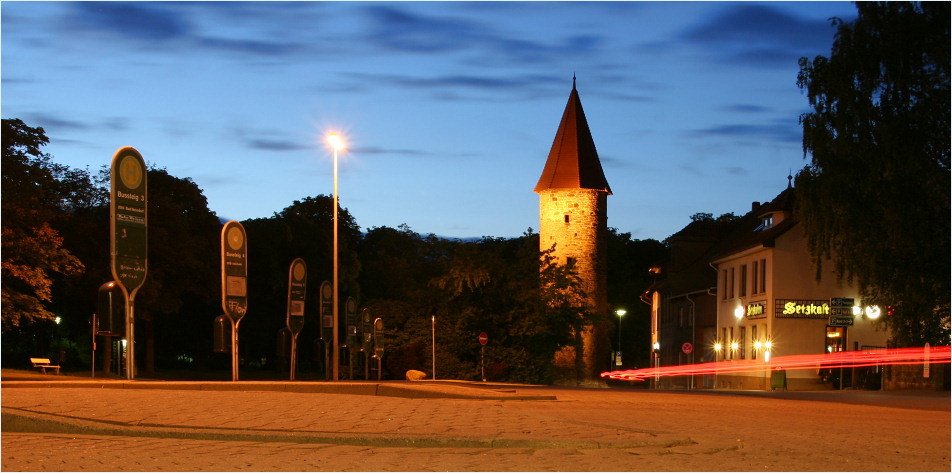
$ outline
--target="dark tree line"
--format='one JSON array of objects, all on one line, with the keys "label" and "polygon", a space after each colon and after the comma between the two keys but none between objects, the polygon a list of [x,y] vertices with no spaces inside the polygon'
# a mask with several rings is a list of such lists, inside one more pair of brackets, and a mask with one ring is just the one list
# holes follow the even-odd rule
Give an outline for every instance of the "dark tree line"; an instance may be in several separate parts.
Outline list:
[{"label": "dark tree line", "polygon": [[[614,323],[577,302],[582,299],[578,279],[571,267],[560,266],[538,248],[538,236],[530,230],[518,238],[483,238],[472,242],[418,234],[407,227],[376,227],[362,234],[355,218],[345,209],[340,209],[340,273],[341,303],[351,296],[386,323],[385,377],[399,379],[407,369],[430,370],[432,320],[436,320],[437,371],[440,378],[477,379],[479,375],[479,332],[490,334],[485,364],[490,379],[544,383],[554,379],[551,361],[556,350],[576,342],[571,331],[595,320]],[[31,128],[18,119],[3,120],[3,362],[20,367],[29,356],[64,354],[66,368],[90,367],[90,315],[97,311],[97,288],[110,279],[108,169],[92,173],[59,165],[41,149],[48,141],[42,128]],[[190,179],[170,175],[166,170],[149,166],[149,274],[136,302],[136,357],[140,374],[186,370],[228,374],[229,355],[213,353],[212,320],[221,313],[219,244],[222,221],[209,207],[201,189]],[[239,327],[242,368],[264,376],[281,377],[288,367],[279,349],[279,333],[285,323],[288,266],[295,257],[302,257],[309,266],[305,327],[299,338],[298,377],[315,379],[323,376],[318,310],[320,282],[332,279],[332,198],[317,195],[296,201],[271,217],[245,220],[249,259],[249,311]],[[654,240],[639,241],[612,229],[609,233],[609,294],[612,307],[626,307],[624,349],[633,363],[645,365],[647,358],[648,309],[636,297],[650,282],[645,268],[666,258],[667,247]]]},{"label": "dark tree line", "polygon": [[950,57],[950,2],[858,2],[858,18],[852,22],[832,19],[837,32],[829,57],[801,58],[798,83],[808,96],[811,112],[802,115],[803,149],[811,161],[796,177],[797,209],[818,268],[829,257],[840,277],[857,282],[865,300],[895,307],[895,316],[886,319],[899,345],[949,344],[950,250]]}]

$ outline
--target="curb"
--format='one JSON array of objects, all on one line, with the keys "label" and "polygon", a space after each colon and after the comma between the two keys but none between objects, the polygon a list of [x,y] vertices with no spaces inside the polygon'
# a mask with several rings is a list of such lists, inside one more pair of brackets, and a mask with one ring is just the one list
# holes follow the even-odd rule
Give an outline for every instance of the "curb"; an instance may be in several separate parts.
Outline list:
[{"label": "curb", "polygon": [[59,388],[108,389],[194,390],[205,391],[262,391],[304,393],[349,395],[382,396],[415,399],[426,398],[437,399],[506,400],[535,401],[552,401],[558,399],[553,395],[518,394],[514,385],[503,385],[495,384],[483,386],[475,383],[469,384],[462,382],[443,383],[393,382],[319,382],[227,381],[170,381],[88,380],[64,380],[62,381],[2,381],[0,387],[7,388],[55,389]]}]

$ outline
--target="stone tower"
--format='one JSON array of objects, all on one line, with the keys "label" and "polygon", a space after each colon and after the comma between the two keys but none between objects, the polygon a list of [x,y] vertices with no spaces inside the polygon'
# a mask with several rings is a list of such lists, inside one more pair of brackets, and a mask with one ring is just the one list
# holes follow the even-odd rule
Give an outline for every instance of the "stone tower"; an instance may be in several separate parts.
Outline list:
[{"label": "stone tower", "polygon": [[[561,265],[573,259],[591,308],[599,318],[607,315],[607,196],[612,193],[601,166],[573,77],[573,86],[542,174],[534,190],[540,196],[540,250],[545,251],[555,245],[554,255]],[[599,367],[607,367],[609,356],[605,330],[597,325],[582,331],[584,378],[597,378]],[[576,353],[572,348],[557,354],[555,362],[562,372],[570,372],[574,369]]]}]

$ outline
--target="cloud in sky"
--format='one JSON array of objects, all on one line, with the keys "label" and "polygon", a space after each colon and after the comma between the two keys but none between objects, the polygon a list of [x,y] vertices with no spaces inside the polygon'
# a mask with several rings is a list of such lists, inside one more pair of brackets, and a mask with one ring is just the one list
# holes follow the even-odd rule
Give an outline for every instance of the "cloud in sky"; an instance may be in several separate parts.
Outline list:
[{"label": "cloud in sky", "polygon": [[748,3],[734,3],[727,6],[719,13],[706,17],[684,32],[682,39],[708,51],[719,61],[725,61],[731,64],[753,67],[761,67],[775,65],[787,65],[812,51],[819,52],[828,51],[833,30],[828,20],[815,18],[805,19],[798,15],[787,13],[773,6]]},{"label": "cloud in sky", "polygon": [[[345,203],[364,226],[409,224],[420,232],[459,236],[458,231],[513,236],[539,224],[533,186],[539,175],[576,73],[582,101],[613,190],[611,207],[639,212],[610,212],[610,226],[661,239],[678,230],[697,211],[723,213],[752,200],[768,200],[786,185],[787,171],[803,161],[797,119],[806,102],[795,85],[797,57],[828,53],[834,33],[827,19],[856,11],[849,3],[577,2],[12,2],[2,5],[3,116],[24,118],[32,126],[46,126],[51,140],[48,152],[68,165],[99,167],[119,145],[136,145],[149,161],[202,184],[213,210],[237,218],[269,216],[296,199],[326,192],[327,157],[313,139],[324,126],[343,126],[353,133],[352,156],[342,170]],[[254,200],[235,197],[248,185],[256,186]],[[215,177],[226,159],[232,175]],[[674,194],[665,189],[691,189]]]}]

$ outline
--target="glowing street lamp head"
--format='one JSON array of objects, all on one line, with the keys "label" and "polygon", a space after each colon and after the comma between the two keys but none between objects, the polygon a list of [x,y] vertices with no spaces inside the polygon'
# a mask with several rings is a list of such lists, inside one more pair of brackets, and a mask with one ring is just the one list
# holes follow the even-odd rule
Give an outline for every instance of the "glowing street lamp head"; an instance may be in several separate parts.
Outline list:
[{"label": "glowing street lamp head", "polygon": [[723,345],[719,342],[715,342],[713,346],[714,351],[718,353],[723,349]]},{"label": "glowing street lamp head", "polygon": [[615,311],[615,312],[618,317],[622,317],[622,316],[626,315],[627,311],[625,309],[621,308],[620,308]]},{"label": "glowing street lamp head", "polygon": [[341,135],[337,133],[330,133],[326,135],[326,141],[329,146],[336,151],[343,151],[346,147],[346,143]]}]

